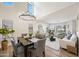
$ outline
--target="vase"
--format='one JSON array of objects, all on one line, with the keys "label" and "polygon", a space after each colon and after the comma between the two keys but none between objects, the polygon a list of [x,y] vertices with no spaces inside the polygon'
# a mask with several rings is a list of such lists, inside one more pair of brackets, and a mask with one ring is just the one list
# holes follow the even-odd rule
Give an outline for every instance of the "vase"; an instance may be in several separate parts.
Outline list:
[{"label": "vase", "polygon": [[2,46],[2,50],[6,51],[8,47],[8,41],[7,40],[3,40],[1,43]]}]

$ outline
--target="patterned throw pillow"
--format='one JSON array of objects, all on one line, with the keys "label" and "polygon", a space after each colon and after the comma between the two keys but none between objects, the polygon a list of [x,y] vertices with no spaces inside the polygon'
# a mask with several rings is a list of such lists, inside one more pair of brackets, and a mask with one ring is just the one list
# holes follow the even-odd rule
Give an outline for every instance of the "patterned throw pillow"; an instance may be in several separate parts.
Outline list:
[{"label": "patterned throw pillow", "polygon": [[68,34],[67,37],[67,39],[71,40],[70,39],[72,35],[73,34]]}]

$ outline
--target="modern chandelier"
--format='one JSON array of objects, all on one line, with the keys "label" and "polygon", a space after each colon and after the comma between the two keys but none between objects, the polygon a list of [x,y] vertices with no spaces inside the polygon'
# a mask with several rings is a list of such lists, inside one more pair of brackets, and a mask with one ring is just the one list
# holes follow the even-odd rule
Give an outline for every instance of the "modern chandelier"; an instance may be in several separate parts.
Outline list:
[{"label": "modern chandelier", "polygon": [[20,15],[19,18],[26,21],[33,21],[37,18],[33,15],[33,9],[32,11],[33,6],[32,8],[32,3],[27,3],[27,11]]}]

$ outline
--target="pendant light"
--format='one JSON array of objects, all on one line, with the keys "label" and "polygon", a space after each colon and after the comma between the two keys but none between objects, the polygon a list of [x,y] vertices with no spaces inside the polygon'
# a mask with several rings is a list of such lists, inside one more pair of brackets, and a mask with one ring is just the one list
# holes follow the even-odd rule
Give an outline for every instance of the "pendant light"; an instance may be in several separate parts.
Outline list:
[{"label": "pendant light", "polygon": [[[26,21],[33,21],[37,18],[33,15],[32,16],[32,12],[30,14],[29,10],[29,7],[32,7],[32,5],[33,4],[27,3],[27,11],[20,15],[19,18]],[[29,6],[30,4],[31,6]],[[32,10],[32,8],[30,9]]]}]

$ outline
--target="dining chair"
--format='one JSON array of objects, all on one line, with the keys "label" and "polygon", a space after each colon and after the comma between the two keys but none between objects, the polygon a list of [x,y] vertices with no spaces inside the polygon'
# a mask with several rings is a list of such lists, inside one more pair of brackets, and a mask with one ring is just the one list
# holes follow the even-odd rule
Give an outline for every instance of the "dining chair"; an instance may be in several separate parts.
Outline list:
[{"label": "dining chair", "polygon": [[29,49],[31,52],[31,56],[34,57],[44,57],[45,55],[45,43],[46,39],[40,39],[39,41],[34,43],[35,45],[36,46]]},{"label": "dining chair", "polygon": [[19,44],[16,44],[15,41],[11,40],[11,41],[13,48],[13,57],[23,57],[24,55],[24,51],[22,50],[24,50],[22,46],[19,46]]}]

